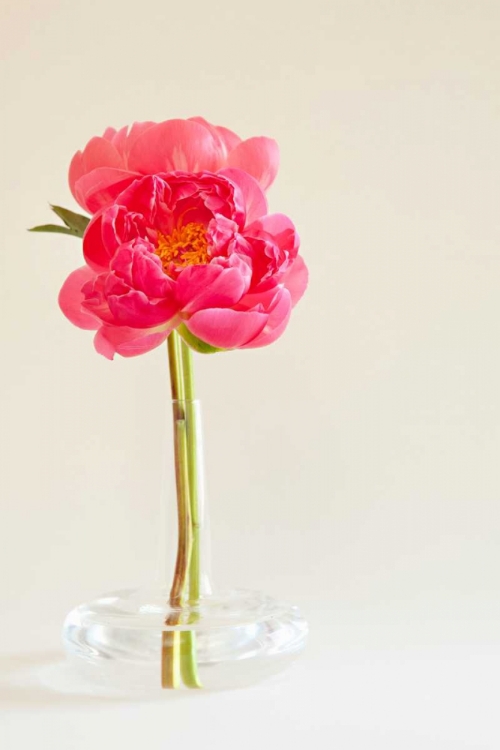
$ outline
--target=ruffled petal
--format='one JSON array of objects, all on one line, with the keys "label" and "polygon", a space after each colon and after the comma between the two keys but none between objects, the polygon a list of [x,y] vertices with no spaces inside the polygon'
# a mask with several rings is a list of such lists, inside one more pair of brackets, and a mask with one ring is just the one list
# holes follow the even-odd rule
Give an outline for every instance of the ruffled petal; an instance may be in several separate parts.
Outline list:
[{"label": "ruffled petal", "polygon": [[205,265],[190,266],[184,269],[178,277],[176,285],[176,297],[184,314],[193,314],[198,311],[207,308],[218,308],[234,306],[248,290],[251,278],[251,268],[235,254],[222,262]]},{"label": "ruffled petal", "polygon": [[301,256],[297,256],[293,263],[286,272],[283,279],[283,283],[290,293],[292,302],[292,307],[296,305],[303,295],[308,285],[308,270]]},{"label": "ruffled petal", "polygon": [[81,306],[84,299],[82,288],[87,282],[92,281],[95,277],[95,272],[86,265],[77,269],[70,274],[64,283],[61,289],[58,300],[60,308],[65,316],[75,325],[83,329],[90,330],[95,330],[99,328],[100,323],[95,317],[84,310]]},{"label": "ruffled petal", "polygon": [[267,200],[263,191],[257,181],[246,172],[240,169],[228,168],[219,171],[219,174],[225,177],[237,187],[242,197],[246,218],[245,225],[249,225],[257,219],[267,214],[268,206]]},{"label": "ruffled petal", "polygon": [[117,197],[117,202],[121,205],[127,208],[127,211],[137,213],[142,215],[147,226],[155,226],[158,212],[165,212],[165,204],[170,202],[171,194],[171,189],[164,179],[156,175],[148,175],[134,181],[122,192]]},{"label": "ruffled petal", "polygon": [[145,232],[145,227],[144,222],[136,220],[143,218],[130,213],[124,206],[114,204],[101,214],[101,231],[102,243],[108,255],[108,263],[114,255],[117,249],[123,244],[144,236]]},{"label": "ruffled petal", "polygon": [[174,281],[164,273],[160,258],[151,251],[151,245],[145,240],[136,240],[122,246],[114,256],[110,265],[111,270],[130,287],[143,292],[152,299],[169,298],[174,307],[175,291],[176,286]]},{"label": "ruffled petal", "polygon": [[282,238],[288,238],[293,241],[294,245],[298,248],[299,240],[294,225],[290,218],[284,214],[278,213],[273,214],[263,215],[245,229],[245,233],[250,235],[254,234],[258,237],[260,232],[265,232],[271,235],[278,241]]},{"label": "ruffled petal", "polygon": [[221,166],[223,156],[221,147],[208,128],[197,122],[177,119],[163,122],[150,128],[140,135],[132,146],[128,159],[129,169],[145,174],[155,174],[174,171],[197,172],[206,170],[214,172]]},{"label": "ruffled petal", "polygon": [[228,309],[205,309],[195,313],[191,318],[184,322],[190,332],[203,341],[217,348],[224,349],[232,349],[241,347],[256,337],[264,328],[268,319],[268,315],[262,312],[252,311],[247,312]]},{"label": "ruffled petal", "polygon": [[140,355],[146,353],[159,346],[165,341],[169,334],[171,329],[167,327],[151,332],[125,327],[103,325],[97,332],[94,341],[94,345],[98,353],[112,360],[116,353],[124,357],[131,357]]},{"label": "ruffled petal", "polygon": [[95,213],[111,204],[123,190],[141,175],[137,173],[130,172],[125,170],[106,167],[99,167],[85,174],[78,179],[74,186],[74,195],[79,204],[85,209],[91,213]]},{"label": "ruffled petal", "polygon": [[268,319],[266,324],[262,331],[253,339],[241,348],[256,348],[266,346],[277,340],[282,334],[286,328],[291,315],[292,305],[291,295],[287,289],[280,289],[276,295],[271,306],[270,306]]},{"label": "ruffled petal", "polygon": [[114,325],[114,317],[110,311],[108,302],[106,296],[106,289],[110,274],[108,273],[103,273],[97,275],[90,281],[83,286],[82,290],[84,297],[82,304],[82,308],[96,317],[103,323]]},{"label": "ruffled petal", "polygon": [[[100,214],[92,219],[86,229],[83,239],[83,254],[88,265],[96,271],[103,271],[108,269],[110,260],[112,255],[104,244],[102,234],[102,222],[103,216]],[[110,209],[115,213],[119,209]]]},{"label": "ruffled petal", "polygon": [[114,319],[119,326],[128,326],[137,329],[146,329],[163,324],[173,319],[178,308],[173,301],[167,299],[157,300],[152,300],[143,292],[131,288],[124,294],[115,295],[107,294],[107,302]]},{"label": "ruffled petal", "polygon": [[254,292],[262,292],[283,283],[283,275],[296,258],[300,244],[298,235],[293,224],[289,218],[282,214],[273,214],[259,218],[244,230],[243,235],[248,244],[248,253],[252,260],[253,271],[252,288]]},{"label": "ruffled petal", "polygon": [[253,137],[240,143],[230,153],[227,160],[227,166],[244,170],[257,180],[261,187],[265,190],[271,185],[277,174],[279,166],[279,148],[277,142],[271,138],[263,137]]}]

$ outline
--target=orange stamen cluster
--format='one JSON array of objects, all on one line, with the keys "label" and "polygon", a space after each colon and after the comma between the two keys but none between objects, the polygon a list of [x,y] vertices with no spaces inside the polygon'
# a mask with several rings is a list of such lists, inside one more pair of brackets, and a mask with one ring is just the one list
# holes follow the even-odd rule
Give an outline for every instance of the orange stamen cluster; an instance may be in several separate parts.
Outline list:
[{"label": "orange stamen cluster", "polygon": [[168,236],[158,232],[156,254],[160,257],[164,269],[167,273],[171,264],[181,267],[200,264],[207,264],[210,260],[205,226],[197,222],[191,222],[181,226],[177,226]]}]

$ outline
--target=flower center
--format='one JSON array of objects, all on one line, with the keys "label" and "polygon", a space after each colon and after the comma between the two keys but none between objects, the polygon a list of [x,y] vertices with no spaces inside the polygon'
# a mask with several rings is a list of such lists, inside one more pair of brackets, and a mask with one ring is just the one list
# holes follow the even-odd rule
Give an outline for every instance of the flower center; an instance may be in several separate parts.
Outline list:
[{"label": "flower center", "polygon": [[197,222],[191,222],[181,226],[177,226],[168,236],[158,232],[156,254],[160,257],[164,269],[167,273],[171,263],[180,267],[185,267],[189,265],[206,264],[211,260],[208,251],[208,242],[204,225]]}]

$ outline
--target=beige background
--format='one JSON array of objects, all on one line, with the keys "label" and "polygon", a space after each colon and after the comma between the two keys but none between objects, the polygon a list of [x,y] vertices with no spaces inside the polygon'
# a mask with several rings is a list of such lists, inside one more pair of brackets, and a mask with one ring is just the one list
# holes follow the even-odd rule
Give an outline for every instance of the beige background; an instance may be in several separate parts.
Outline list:
[{"label": "beige background", "polygon": [[[200,2],[19,0],[1,6],[2,231],[1,520],[0,524],[2,717],[5,750],[88,748],[184,747],[256,748],[310,746],[354,750],[499,748],[500,732],[495,715],[500,658],[499,359],[500,6],[495,1],[436,0]],[[280,141],[283,166],[270,195],[271,208],[291,215],[299,228],[312,282],[283,339],[268,349],[197,359],[199,391],[204,403],[216,574],[219,584],[256,587],[299,602],[313,628],[308,655],[280,683],[235,694],[191,697],[153,705],[105,703],[54,695],[20,683],[19,668],[58,655],[60,622],[72,606],[104,591],[147,581],[154,568],[167,376],[165,352],[110,363],[94,354],[90,334],[72,328],[56,307],[57,292],[66,274],[80,263],[80,247],[72,238],[28,235],[24,227],[48,220],[47,200],[74,207],[65,181],[73,152],[107,126],[198,114],[248,136],[266,134]]]}]

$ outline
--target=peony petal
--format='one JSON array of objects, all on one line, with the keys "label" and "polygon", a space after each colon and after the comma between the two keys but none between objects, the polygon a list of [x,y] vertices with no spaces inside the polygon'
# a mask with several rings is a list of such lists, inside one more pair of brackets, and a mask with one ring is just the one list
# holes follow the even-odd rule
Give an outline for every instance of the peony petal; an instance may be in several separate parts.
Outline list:
[{"label": "peony petal", "polygon": [[151,245],[146,241],[140,239],[123,245],[114,256],[110,265],[111,270],[130,287],[143,292],[150,298],[156,299],[163,298],[170,298],[172,306],[174,304],[175,292],[175,282],[164,273],[160,258],[151,250]]},{"label": "peony petal", "polygon": [[134,122],[130,127],[126,126],[117,132],[113,139],[113,144],[124,157],[126,167],[128,164],[128,155],[137,138],[150,128],[156,124],[154,122],[146,121],[144,122]]},{"label": "peony petal", "polygon": [[274,214],[261,217],[244,230],[243,234],[249,245],[248,253],[252,259],[253,271],[252,289],[256,292],[262,292],[283,283],[284,274],[297,257],[300,241],[293,224],[289,218],[282,214]]},{"label": "peony petal", "polygon": [[226,265],[215,263],[207,265],[190,266],[184,269],[178,277],[176,285],[176,296],[183,313],[192,314],[205,308],[216,308],[229,307],[239,302],[248,289],[251,278],[251,268],[237,256],[235,255],[226,260]]},{"label": "peony petal", "polygon": [[154,174],[173,171],[198,172],[205,170],[215,172],[222,164],[223,155],[221,147],[208,128],[198,122],[188,121],[178,119],[165,121],[150,128],[140,135],[132,146],[128,160],[129,169],[145,174]]},{"label": "peony petal", "polygon": [[263,231],[271,235],[275,238],[285,233],[295,233],[295,226],[289,217],[284,214],[278,213],[263,216],[246,228],[246,233],[251,234],[257,231],[257,237],[259,232]]},{"label": "peony petal", "polygon": [[127,129],[127,133],[123,148],[124,153],[127,160],[127,166],[128,164],[128,155],[137,138],[144,134],[149,129],[156,125],[156,123],[151,121],[146,121],[142,122],[135,122]]},{"label": "peony petal", "polygon": [[265,327],[268,317],[266,313],[251,311],[247,312],[228,309],[206,309],[195,313],[192,317],[184,322],[190,332],[203,341],[215,347],[223,349],[232,349],[241,347],[256,337]]},{"label": "peony petal", "polygon": [[196,122],[207,128],[213,136],[218,144],[221,148],[221,154],[223,159],[225,160],[230,152],[241,142],[241,138],[229,129],[219,126],[215,126],[200,116],[189,118],[189,121]]},{"label": "peony petal", "polygon": [[171,197],[171,190],[168,184],[161,177],[154,175],[141,177],[133,182],[121,193],[117,197],[117,202],[126,208],[130,212],[141,214],[148,226],[155,225],[156,219],[159,211],[165,212],[165,203],[169,201]]},{"label": "peony petal", "polygon": [[232,131],[224,127],[220,126],[215,126],[215,129],[223,142],[227,153],[230,153],[238,145],[242,142],[242,139]]},{"label": "peony petal", "polygon": [[[82,151],[78,151],[73,157],[70,164],[68,176],[68,181],[71,192],[75,200],[79,201],[76,191],[76,182],[84,175],[83,156]],[[86,209],[86,206],[82,207]]]},{"label": "peony petal", "polygon": [[249,174],[257,180],[261,187],[265,190],[271,185],[275,178],[279,167],[279,147],[275,140],[265,137],[256,137],[243,141],[231,151],[227,160],[228,166],[241,169]]},{"label": "peony petal", "polygon": [[115,354],[119,354],[125,357],[137,356],[146,353],[159,346],[165,341],[169,334],[171,329],[167,327],[151,332],[126,327],[108,326],[104,325],[97,331],[94,341],[94,345],[98,353],[112,360]]},{"label": "peony petal", "polygon": [[60,308],[65,316],[75,325],[83,329],[90,330],[95,330],[99,328],[100,322],[92,315],[82,309],[81,305],[84,299],[82,288],[87,282],[92,281],[95,277],[95,272],[88,266],[83,266],[70,274],[62,286],[58,299]]},{"label": "peony petal", "polygon": [[111,126],[107,127],[103,134],[102,138],[112,142],[116,149],[116,138],[118,134],[119,130],[118,132],[115,127]]},{"label": "peony petal", "polygon": [[173,319],[178,309],[175,301],[167,299],[159,300],[152,300],[143,292],[131,288],[127,293],[118,295],[111,294],[107,296],[107,302],[116,322],[120,326],[127,326],[137,329],[146,329],[163,324]]},{"label": "peony petal", "polygon": [[283,283],[290,293],[292,302],[292,307],[296,305],[303,295],[308,285],[308,270],[301,256],[297,256],[293,263],[286,272],[283,279]]},{"label": "peony petal", "polygon": [[76,199],[80,205],[91,213],[95,213],[111,204],[117,197],[122,192],[135,180],[142,175],[124,170],[105,167],[102,167],[85,174],[76,181],[74,193]]},{"label": "peony petal", "polygon": [[77,152],[73,158],[70,166],[68,178],[70,188],[73,195],[83,208],[88,209],[87,203],[82,202],[83,196],[80,189],[77,185],[80,179],[93,172],[97,169],[123,169],[125,165],[123,158],[110,140],[106,136],[107,132],[108,136],[111,129],[107,129],[104,137],[95,137],[90,140],[83,151]]},{"label": "peony petal", "polygon": [[[84,296],[84,300],[82,303],[82,309],[92,314],[102,322],[100,323],[114,324],[114,318],[110,310],[106,295],[107,287],[109,285],[110,273],[103,273],[97,275],[82,287],[82,292]],[[124,291],[129,291],[125,286]]]},{"label": "peony petal", "polygon": [[108,270],[112,255],[103,243],[102,232],[102,226],[103,214],[94,217],[88,225],[83,238],[83,251],[85,259],[88,265],[96,271]]},{"label": "peony petal", "polygon": [[139,236],[139,232],[135,231],[131,234],[131,229],[137,228],[128,221],[129,213],[125,207],[120,205],[114,204],[99,215],[100,223],[100,231],[102,244],[107,257],[108,264],[116,251],[122,244]]},{"label": "peony petal", "polygon": [[263,191],[257,181],[246,172],[240,169],[228,168],[219,171],[219,174],[225,177],[238,187],[243,199],[246,218],[245,224],[249,225],[257,219],[267,214],[268,208],[267,200]]},{"label": "peony petal", "polygon": [[268,320],[263,330],[253,339],[241,348],[256,348],[265,346],[270,344],[277,340],[282,334],[286,328],[289,320],[292,308],[292,303],[290,294],[287,289],[281,289],[276,297],[271,310],[270,309]]}]

